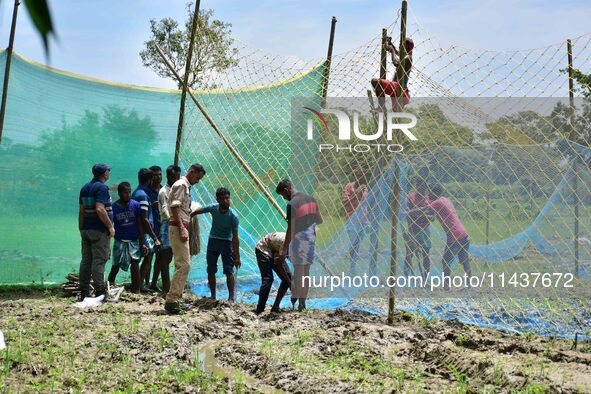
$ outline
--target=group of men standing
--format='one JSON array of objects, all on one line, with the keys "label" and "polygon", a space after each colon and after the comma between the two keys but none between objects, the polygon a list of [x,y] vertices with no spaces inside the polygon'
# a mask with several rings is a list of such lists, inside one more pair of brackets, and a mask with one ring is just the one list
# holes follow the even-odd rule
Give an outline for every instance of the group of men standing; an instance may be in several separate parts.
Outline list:
[{"label": "group of men standing", "polygon": [[[82,240],[82,257],[80,267],[80,290],[82,299],[90,295],[90,282],[92,277],[96,297],[107,293],[107,288],[104,276],[106,263],[110,257],[110,238],[114,237],[112,266],[108,279],[113,285],[120,269],[127,271],[131,268],[132,292],[149,292],[158,291],[157,282],[160,275],[162,279],[162,292],[172,299],[184,289],[183,272],[188,274],[190,257],[184,251],[184,244],[174,252],[176,241],[187,239],[186,228],[180,229],[178,223],[184,223],[182,219],[186,203],[190,204],[189,188],[205,175],[203,167],[196,165],[191,167],[185,177],[180,177],[181,168],[172,164],[166,169],[167,184],[161,187],[162,171],[158,166],[140,169],[138,173],[138,187],[132,192],[130,182],[121,182],[118,186],[119,199],[113,203],[106,182],[110,176],[111,167],[103,163],[98,163],[92,167],[93,179],[82,187],[80,194],[79,228]],[[176,256],[175,263],[180,276],[171,282],[169,275],[169,265],[172,260],[173,252]],[[153,259],[154,263],[153,277],[150,283]]]},{"label": "group of men standing", "polygon": [[[205,176],[206,170],[199,164],[193,164],[182,177],[180,167],[172,165],[166,169],[167,183],[161,187],[162,175],[161,167],[141,168],[138,173],[138,187],[132,192],[129,182],[121,182],[118,186],[119,199],[113,204],[106,183],[110,176],[111,166],[101,163],[93,167],[93,179],[82,187],[80,194],[79,228],[82,240],[82,258],[80,266],[80,282],[81,298],[88,296],[91,276],[94,282],[95,295],[107,294],[104,276],[105,266],[110,257],[110,238],[114,237],[113,262],[108,280],[113,285],[120,268],[126,271],[131,268],[132,292],[157,292],[158,277],[162,278],[162,293],[166,295],[165,309],[170,313],[179,313],[185,306],[180,303],[190,269],[189,229],[192,216],[210,212],[212,222],[206,254],[208,281],[212,299],[216,297],[216,278],[218,258],[222,259],[223,272],[226,276],[230,301],[234,299],[234,269],[241,265],[238,229],[239,221],[237,212],[230,207],[230,191],[222,187],[216,191],[217,203],[196,209],[191,208],[191,188]],[[282,299],[290,287],[292,295],[292,305],[299,301],[298,310],[305,310],[309,281],[303,281],[310,273],[310,268],[315,256],[316,226],[323,221],[317,202],[313,197],[298,191],[288,179],[284,179],[276,186],[276,192],[287,201],[287,232],[270,232],[256,244],[255,253],[262,280],[256,312],[263,313],[273,282],[273,273],[277,274],[281,281],[272,311],[278,311]],[[412,257],[420,258],[419,271],[424,278],[430,270],[430,245],[429,222],[436,217],[447,235],[447,243],[443,258],[443,274],[450,276],[451,262],[457,257],[469,276],[471,272],[468,256],[469,236],[451,201],[443,196],[443,188],[439,185],[428,185],[422,178],[416,180],[415,191],[408,193],[405,274],[412,274]],[[350,219],[355,212],[363,218],[359,223],[366,223],[368,213],[362,204],[368,196],[367,186],[357,180],[345,186],[342,201]],[[352,272],[359,259],[358,248],[364,225],[350,232],[351,241],[350,257]],[[169,265],[174,255],[175,271],[171,281],[169,277]],[[285,262],[288,256],[294,268],[293,276]],[[155,255],[154,269],[150,283],[152,260]]]},{"label": "group of men standing", "polygon": [[[82,257],[80,267],[80,287],[82,299],[90,295],[90,282],[92,277],[96,296],[107,294],[107,287],[104,278],[105,266],[110,257],[110,238],[114,237],[112,266],[108,280],[113,285],[120,269],[131,270],[132,292],[156,292],[158,277],[162,277],[162,291],[166,298],[165,311],[175,314],[187,308],[181,301],[190,269],[189,229],[192,216],[209,212],[213,220],[206,254],[208,281],[212,298],[216,297],[216,284],[217,260],[221,257],[230,300],[234,299],[234,269],[241,265],[238,232],[238,214],[230,206],[230,191],[222,187],[216,191],[217,203],[195,209],[191,208],[191,188],[205,176],[206,170],[199,164],[192,164],[184,176],[180,176],[180,167],[172,165],[166,169],[167,183],[161,187],[162,175],[161,167],[141,168],[138,173],[138,186],[132,194],[130,182],[121,182],[118,186],[119,199],[113,203],[106,182],[110,176],[111,167],[103,163],[93,165],[93,179],[82,187],[80,194],[79,228],[82,240]],[[283,280],[272,311],[278,311],[280,303],[288,288],[292,288],[292,304],[299,302],[299,310],[304,310],[308,291],[302,277],[308,274],[315,255],[316,225],[323,222],[318,205],[313,197],[297,191],[290,181],[286,179],[277,184],[276,192],[288,201],[287,208],[288,225],[285,233],[276,232],[268,234],[257,243],[255,252],[262,279],[257,313],[263,312],[273,281],[273,271]],[[295,268],[293,277],[285,262],[288,255]],[[174,276],[169,280],[169,265],[174,256]],[[154,272],[150,283],[152,260],[155,255]]]}]

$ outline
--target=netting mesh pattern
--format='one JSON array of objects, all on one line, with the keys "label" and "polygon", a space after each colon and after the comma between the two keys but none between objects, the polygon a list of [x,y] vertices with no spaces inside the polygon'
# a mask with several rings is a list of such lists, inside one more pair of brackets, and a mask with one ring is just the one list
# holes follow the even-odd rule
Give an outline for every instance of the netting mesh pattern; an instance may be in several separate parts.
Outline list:
[{"label": "netting mesh pattern", "polygon": [[[372,268],[382,278],[390,272],[392,184],[396,176],[400,184],[399,209],[398,270],[402,272],[406,242],[406,197],[417,175],[442,184],[471,236],[470,255],[474,272],[535,270],[571,272],[578,266],[578,286],[588,286],[591,260],[590,195],[589,190],[588,101],[577,100],[577,128],[573,134],[564,124],[569,117],[567,96],[566,49],[563,43],[533,50],[502,52],[467,49],[443,43],[414,21],[407,29],[414,41],[413,66],[408,86],[413,98],[408,109],[419,117],[417,144],[405,143],[405,153],[392,161],[376,155],[319,155],[300,146],[292,122],[292,100],[306,96],[320,106],[323,89],[328,88],[328,97],[370,97],[378,103],[369,81],[379,76],[381,37],[332,58],[328,80],[325,60],[288,58],[253,49],[237,41],[232,68],[204,75],[204,85],[217,87],[211,91],[194,91],[197,98],[271,195],[279,179],[292,176],[298,187],[316,196],[326,221],[319,230],[317,261],[312,267],[315,274],[351,272],[351,229],[359,225],[355,218],[365,212],[355,269],[359,272]],[[13,60],[4,135],[0,151],[0,283],[62,282],[65,273],[78,270],[79,246],[76,203],[80,186],[89,179],[92,163],[103,161],[113,165],[111,186],[123,180],[136,184],[137,169],[157,164],[164,168],[173,161],[178,114],[179,92],[111,84],[52,70],[15,56]],[[251,300],[260,281],[253,246],[267,232],[284,230],[286,222],[247,174],[194,104],[188,99],[180,155],[183,168],[197,161],[205,166],[209,174],[194,189],[194,199],[202,204],[213,203],[216,187],[225,186],[232,191],[232,204],[241,217],[240,237],[243,265],[238,274],[238,287],[243,300]],[[581,295],[539,290],[524,297],[492,292],[488,296],[455,299],[402,298],[396,306],[432,317],[457,318],[475,324],[568,337],[578,332],[588,335],[590,313],[589,299]],[[348,304],[379,312],[385,311],[385,292],[378,298],[363,297],[362,291],[319,295],[314,305],[332,308]],[[365,173],[369,194],[350,218],[345,213],[340,194],[359,168]],[[573,39],[574,66],[584,71],[590,70],[591,34]],[[431,224],[431,272],[439,272],[446,238],[439,224]],[[191,278],[194,290],[205,295],[205,254],[195,257]],[[499,97],[556,97],[545,111],[534,111],[528,101],[503,102]],[[207,243],[209,216],[201,217],[203,244]],[[388,30],[395,39],[398,23],[396,19]],[[395,73],[388,59],[387,79]],[[457,97],[477,97],[485,101],[461,100]],[[575,206],[579,229],[575,237]],[[370,114],[362,122],[372,123]]]}]

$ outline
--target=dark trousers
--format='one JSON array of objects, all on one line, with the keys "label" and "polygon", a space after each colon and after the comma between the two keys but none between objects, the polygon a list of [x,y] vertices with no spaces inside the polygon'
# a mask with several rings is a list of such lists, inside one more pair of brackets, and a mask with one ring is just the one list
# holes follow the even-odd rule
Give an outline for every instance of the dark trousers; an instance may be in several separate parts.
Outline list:
[{"label": "dark trousers", "polygon": [[285,263],[283,263],[283,267],[288,277],[283,277],[271,257],[263,253],[257,249],[255,249],[255,253],[259,269],[261,274],[262,282],[259,292],[259,299],[257,307],[257,311],[261,312],[264,310],[274,279],[273,271],[274,271],[281,280],[280,289],[284,292],[289,288],[291,280],[291,273]]},{"label": "dark trousers", "polygon": [[[367,271],[369,275],[376,275],[377,257],[379,240],[378,239],[378,231],[370,229],[369,225],[366,223],[360,223],[356,224],[347,224],[347,231],[350,241],[349,255],[351,262],[349,275],[356,275],[357,271],[357,266],[359,258],[359,249],[360,243],[367,235],[369,233],[371,256],[369,262],[368,270]],[[365,267],[361,268],[365,270]]]},{"label": "dark trousers", "polygon": [[91,277],[94,283],[95,293],[96,296],[106,293],[104,276],[105,266],[110,257],[110,239],[107,233],[96,230],[81,230],[81,249],[82,257],[79,272],[80,289],[83,296],[89,295],[89,288]]},{"label": "dark trousers", "polygon": [[457,255],[460,265],[461,263],[463,267],[468,276],[471,276],[471,269],[469,259],[468,251],[470,244],[469,237],[467,236],[460,240],[447,244],[445,250],[443,257],[443,272],[445,276],[449,276],[451,273],[451,263]]}]

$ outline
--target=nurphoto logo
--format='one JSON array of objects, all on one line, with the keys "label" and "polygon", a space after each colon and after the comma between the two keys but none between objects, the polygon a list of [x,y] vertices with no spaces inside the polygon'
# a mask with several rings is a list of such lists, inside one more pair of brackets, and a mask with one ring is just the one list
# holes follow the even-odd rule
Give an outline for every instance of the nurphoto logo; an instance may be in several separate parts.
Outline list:
[{"label": "nurphoto logo", "polygon": [[[318,111],[308,107],[303,107],[304,109],[313,113],[328,132],[330,132],[328,123],[323,115],[328,114],[336,117],[338,124],[338,137],[339,141],[344,141],[344,145],[323,143],[317,145],[319,152],[334,150],[338,152],[363,153],[375,150],[379,152],[384,151],[392,153],[399,153],[403,151],[403,146],[398,143],[378,143],[379,139],[383,141],[384,127],[385,123],[385,138],[388,142],[392,141],[395,132],[401,131],[404,136],[412,141],[417,141],[416,136],[412,133],[410,129],[417,125],[417,118],[413,113],[387,111],[386,122],[384,122],[384,112],[377,112],[377,130],[360,130],[359,121],[359,111],[353,111],[351,115],[342,109],[336,109],[324,108]],[[307,140],[314,140],[314,120],[309,118],[307,121]],[[346,143],[354,140],[364,141],[365,143]],[[350,118],[352,115],[352,123]]]}]

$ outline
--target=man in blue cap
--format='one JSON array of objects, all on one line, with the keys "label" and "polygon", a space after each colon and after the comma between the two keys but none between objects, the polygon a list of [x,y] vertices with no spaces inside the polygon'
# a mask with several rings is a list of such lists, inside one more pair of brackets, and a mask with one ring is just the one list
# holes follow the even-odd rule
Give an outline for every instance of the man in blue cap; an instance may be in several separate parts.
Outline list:
[{"label": "man in blue cap", "polygon": [[93,179],[81,188],[79,199],[79,228],[81,236],[81,247],[82,255],[79,272],[80,290],[80,300],[90,295],[89,289],[91,276],[94,283],[95,296],[106,295],[106,289],[104,277],[105,266],[110,257],[110,239],[115,233],[113,222],[112,205],[109,190],[105,183],[109,179],[111,167],[103,163],[94,164],[92,169]]}]

